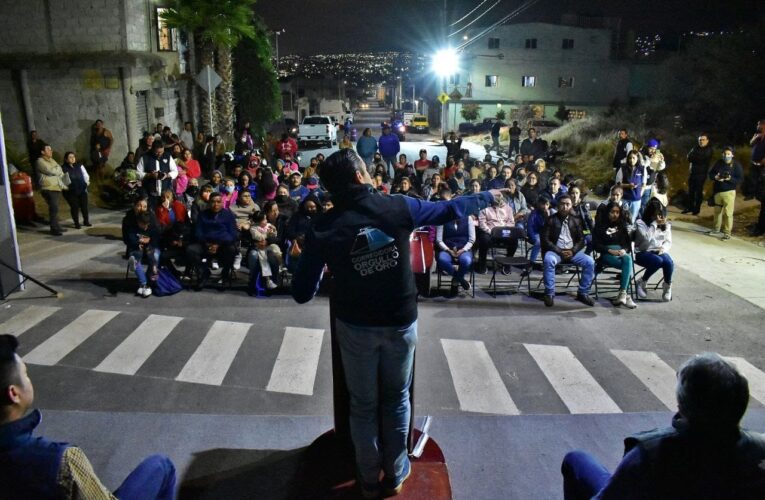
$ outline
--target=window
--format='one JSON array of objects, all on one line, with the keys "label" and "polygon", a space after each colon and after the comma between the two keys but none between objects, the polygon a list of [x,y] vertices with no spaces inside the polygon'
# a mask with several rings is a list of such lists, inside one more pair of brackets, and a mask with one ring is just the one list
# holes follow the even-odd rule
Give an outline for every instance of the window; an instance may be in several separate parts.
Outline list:
[{"label": "window", "polygon": [[570,109],[569,111],[568,109],[568,119],[569,121],[574,120],[581,119],[586,117],[586,112],[587,111],[583,110]]},{"label": "window", "polygon": [[498,38],[488,38],[488,49],[499,49],[500,47],[500,39]]},{"label": "window", "polygon": [[535,38],[530,38],[525,40],[525,48],[528,49],[536,49],[537,47],[537,39]]},{"label": "window", "polygon": [[574,47],[574,39],[563,39],[562,42],[562,49],[567,50],[573,49]]},{"label": "window", "polygon": [[485,78],[485,86],[488,87],[497,87],[498,85],[498,75],[486,75]]},{"label": "window", "polygon": [[558,86],[560,88],[569,88],[574,86],[574,77],[559,77]]},{"label": "window", "polygon": [[536,81],[536,77],[534,76],[523,76],[522,79],[522,86],[525,87],[535,87]]},{"label": "window", "polygon": [[177,51],[176,30],[167,26],[160,16],[170,9],[162,7],[157,7],[156,10],[157,48],[158,51]]},{"label": "window", "polygon": [[459,85],[460,81],[460,77],[459,74],[454,74],[449,76],[449,84],[452,85]]}]

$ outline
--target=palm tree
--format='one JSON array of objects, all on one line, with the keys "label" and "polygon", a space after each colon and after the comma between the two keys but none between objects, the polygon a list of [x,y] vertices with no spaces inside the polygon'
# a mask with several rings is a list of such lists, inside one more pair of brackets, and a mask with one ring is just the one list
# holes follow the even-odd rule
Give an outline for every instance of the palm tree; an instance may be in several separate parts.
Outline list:
[{"label": "palm tree", "polygon": [[[243,38],[256,38],[256,31],[253,25],[253,6],[256,0],[176,0],[175,5],[163,14],[162,18],[170,27],[182,29],[194,35],[195,46],[200,52],[199,62],[201,67],[209,64],[212,68],[217,55],[217,71],[222,80],[216,92],[214,107],[218,131],[227,142],[233,141],[234,106],[232,50]],[[210,105],[209,97],[206,93],[200,101],[203,114],[207,113]]]}]

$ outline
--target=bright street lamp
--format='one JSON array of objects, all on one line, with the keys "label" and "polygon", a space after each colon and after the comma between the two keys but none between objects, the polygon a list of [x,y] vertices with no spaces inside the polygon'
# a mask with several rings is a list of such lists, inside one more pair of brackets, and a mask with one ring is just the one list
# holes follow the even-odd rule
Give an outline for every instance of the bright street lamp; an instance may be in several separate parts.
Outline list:
[{"label": "bright street lamp", "polygon": [[[447,78],[458,72],[459,59],[457,53],[451,48],[441,50],[434,54],[432,61],[432,71],[442,78],[443,84],[442,89],[444,93],[447,89]],[[441,130],[443,136],[446,133],[447,105],[446,101],[442,102],[441,117]]]},{"label": "bright street lamp", "polygon": [[458,55],[453,49],[449,48],[450,49],[443,49],[434,54],[432,61],[432,70],[440,76],[449,76],[455,73],[458,67],[459,61]]}]

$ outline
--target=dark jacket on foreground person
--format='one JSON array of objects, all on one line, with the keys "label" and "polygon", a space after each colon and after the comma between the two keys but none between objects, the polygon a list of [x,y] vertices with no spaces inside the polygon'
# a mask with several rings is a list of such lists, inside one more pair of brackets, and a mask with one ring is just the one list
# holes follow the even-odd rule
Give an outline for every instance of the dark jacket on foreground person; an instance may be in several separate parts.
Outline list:
[{"label": "dark jacket on foreground person", "polygon": [[[363,326],[397,326],[411,324],[417,317],[416,289],[410,261],[409,238],[414,228],[426,225],[439,225],[473,214],[490,205],[494,197],[488,192],[456,198],[447,202],[432,203],[400,195],[385,196],[366,184],[351,187],[346,193],[333,193],[334,208],[321,217],[307,234],[305,247],[292,283],[292,294],[296,301],[303,303],[311,299],[316,292],[326,262],[333,274],[336,287],[345,291],[335,295],[337,318],[351,324]],[[368,307],[360,308],[357,304],[376,304],[370,313]]]},{"label": "dark jacket on foreground person", "polygon": [[543,252],[552,251],[560,255],[563,249],[556,246],[565,220],[569,228],[573,243],[572,252],[575,254],[584,248],[585,244],[581,220],[576,216],[571,214],[563,218],[556,213],[549,216],[540,236],[541,247]]}]

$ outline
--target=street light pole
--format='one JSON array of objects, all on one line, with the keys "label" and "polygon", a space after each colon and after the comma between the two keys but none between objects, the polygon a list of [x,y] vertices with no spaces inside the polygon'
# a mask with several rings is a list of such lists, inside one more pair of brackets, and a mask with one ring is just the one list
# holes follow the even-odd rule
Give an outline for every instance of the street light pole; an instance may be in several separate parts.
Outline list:
[{"label": "street light pole", "polygon": [[275,48],[276,70],[277,78],[278,80],[279,72],[279,37],[280,35],[285,33],[287,30],[283,28],[274,32],[275,38]]}]

